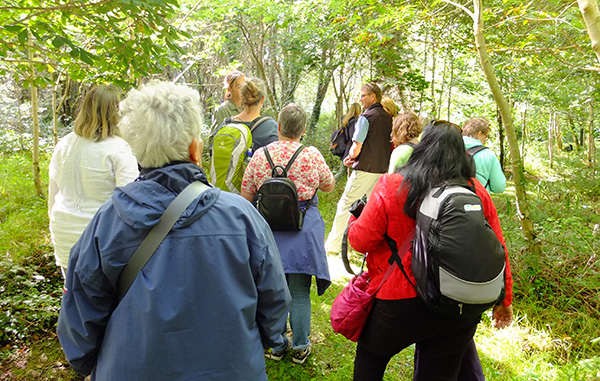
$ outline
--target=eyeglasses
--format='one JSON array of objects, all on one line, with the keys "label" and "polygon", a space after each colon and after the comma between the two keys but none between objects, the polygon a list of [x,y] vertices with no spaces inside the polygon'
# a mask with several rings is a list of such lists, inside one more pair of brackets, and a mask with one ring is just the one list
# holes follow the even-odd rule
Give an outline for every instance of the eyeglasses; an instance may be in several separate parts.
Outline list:
[{"label": "eyeglasses", "polygon": [[433,120],[431,123],[432,126],[440,125],[442,124],[446,124],[455,127],[462,133],[462,128],[456,124],[445,120]]}]

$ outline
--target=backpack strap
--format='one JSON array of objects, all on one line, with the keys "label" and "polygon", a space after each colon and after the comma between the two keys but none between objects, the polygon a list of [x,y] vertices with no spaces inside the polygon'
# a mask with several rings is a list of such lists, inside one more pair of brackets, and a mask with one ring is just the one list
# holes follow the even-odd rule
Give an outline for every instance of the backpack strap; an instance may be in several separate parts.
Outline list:
[{"label": "backpack strap", "polygon": [[252,127],[250,127],[250,131],[253,132],[254,130],[255,129],[264,122],[272,118],[271,118],[267,116],[263,117],[258,117],[261,119],[255,120],[257,121],[253,123]]},{"label": "backpack strap", "polygon": [[473,146],[466,150],[472,156],[473,156],[479,152],[484,150],[487,149],[488,149],[488,147],[481,145],[475,145],[477,146]]},{"label": "backpack strap", "polygon": [[400,145],[407,145],[412,148],[414,149],[415,148],[415,144],[411,142],[407,142]]},{"label": "backpack strap", "polygon": [[[415,228],[413,227],[409,233],[407,237],[399,248],[397,248],[395,240],[385,233],[384,237],[389,246],[392,253],[388,262],[391,267],[395,261],[398,266],[410,284],[414,287],[416,287],[411,281],[406,272],[403,265],[402,261],[412,244],[413,239],[415,234]],[[403,253],[400,256],[399,253]]]}]

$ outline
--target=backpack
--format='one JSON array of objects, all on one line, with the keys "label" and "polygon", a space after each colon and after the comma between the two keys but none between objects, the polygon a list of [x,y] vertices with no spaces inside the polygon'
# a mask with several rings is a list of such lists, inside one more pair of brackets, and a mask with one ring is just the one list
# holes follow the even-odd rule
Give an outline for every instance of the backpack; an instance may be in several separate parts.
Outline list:
[{"label": "backpack", "polygon": [[412,269],[416,282],[415,286],[418,294],[432,310],[454,317],[479,314],[503,300],[504,296],[506,260],[504,247],[485,218],[481,200],[473,190],[465,185],[447,184],[441,187],[432,189],[420,204],[417,214],[415,236],[413,243]]},{"label": "backpack", "polygon": [[317,189],[307,205],[304,211],[301,210],[296,187],[293,181],[286,176],[296,158],[305,147],[301,145],[295,152],[288,162],[285,168],[279,165],[275,166],[269,153],[267,147],[262,148],[272,171],[271,177],[264,181],[257,192],[257,209],[270,226],[273,231],[298,231],[302,229],[305,213],[312,204],[317,193]]},{"label": "backpack", "polygon": [[[473,157],[473,156],[479,152],[484,151],[482,150],[488,149],[488,147],[481,145],[475,145],[477,146],[473,146],[468,149],[467,150],[468,155],[469,153],[471,159],[473,159],[473,163],[475,166],[475,163]],[[490,184],[490,180],[488,177],[486,184],[481,184],[487,189],[488,189]]]},{"label": "backpack", "polygon": [[352,117],[346,126],[342,126],[338,129],[333,132],[330,138],[330,152],[334,155],[339,157],[343,159],[347,156],[349,151],[352,144],[352,137],[354,133],[354,129],[356,121],[356,118]]},{"label": "backpack", "polygon": [[257,120],[250,128],[246,125],[242,123],[236,123],[230,118],[226,118],[223,125],[218,129],[212,142],[211,153],[210,176],[213,184],[222,189],[230,192],[239,194],[246,164],[245,160],[251,156],[252,138],[252,130],[270,117],[264,117]]},{"label": "backpack", "polygon": [[467,150],[467,151],[471,157],[472,157],[479,152],[484,150],[487,149],[488,149],[488,147],[481,145],[475,145],[477,146],[473,146],[468,149]]}]

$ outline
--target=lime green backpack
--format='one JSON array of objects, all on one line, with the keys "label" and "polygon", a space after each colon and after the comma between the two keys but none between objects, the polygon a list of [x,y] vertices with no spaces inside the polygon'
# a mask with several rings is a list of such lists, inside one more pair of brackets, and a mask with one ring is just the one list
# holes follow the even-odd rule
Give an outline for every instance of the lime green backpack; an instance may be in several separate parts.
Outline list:
[{"label": "lime green backpack", "polygon": [[269,119],[268,116],[260,119],[250,128],[242,123],[237,123],[228,119],[224,125],[218,130],[213,139],[210,169],[210,175],[212,184],[226,191],[239,194],[243,176],[247,163],[251,155],[252,141],[252,131],[265,120]]}]

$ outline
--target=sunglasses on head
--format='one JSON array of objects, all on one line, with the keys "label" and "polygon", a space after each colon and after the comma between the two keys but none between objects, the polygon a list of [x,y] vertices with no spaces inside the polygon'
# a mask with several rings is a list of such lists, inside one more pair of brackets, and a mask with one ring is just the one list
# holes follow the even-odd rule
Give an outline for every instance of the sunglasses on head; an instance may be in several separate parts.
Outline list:
[{"label": "sunglasses on head", "polygon": [[456,124],[448,121],[446,120],[433,120],[431,123],[432,126],[440,125],[442,124],[446,124],[455,127],[462,133],[462,128]]}]

